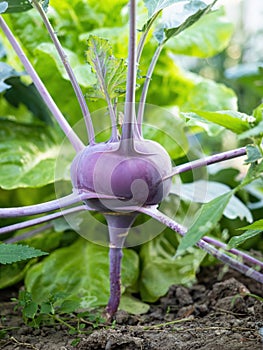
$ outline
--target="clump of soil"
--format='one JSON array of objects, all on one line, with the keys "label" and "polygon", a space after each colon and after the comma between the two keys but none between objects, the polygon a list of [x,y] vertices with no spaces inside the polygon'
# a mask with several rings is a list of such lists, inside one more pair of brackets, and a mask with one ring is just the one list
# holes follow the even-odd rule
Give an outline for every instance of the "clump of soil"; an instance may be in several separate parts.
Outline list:
[{"label": "clump of soil", "polygon": [[[138,316],[130,315],[122,311],[117,312],[114,322],[109,325],[101,325],[86,321],[82,334],[69,334],[68,328],[62,325],[46,325],[36,329],[27,326],[23,323],[20,311],[14,311],[14,304],[9,301],[14,291],[7,290],[1,292],[0,297],[1,320],[0,327],[0,349],[11,350],[33,349],[38,350],[56,350],[123,349],[168,350],[172,349],[185,350],[195,349],[202,350],[244,350],[251,349],[256,350],[263,349],[263,302],[255,296],[263,297],[263,290],[262,285],[232,270],[224,273],[224,267],[203,268],[198,277],[198,282],[190,288],[179,286],[172,286],[166,296],[162,297],[159,301],[151,306],[147,314]],[[72,318],[71,324],[76,328],[76,319]]]}]

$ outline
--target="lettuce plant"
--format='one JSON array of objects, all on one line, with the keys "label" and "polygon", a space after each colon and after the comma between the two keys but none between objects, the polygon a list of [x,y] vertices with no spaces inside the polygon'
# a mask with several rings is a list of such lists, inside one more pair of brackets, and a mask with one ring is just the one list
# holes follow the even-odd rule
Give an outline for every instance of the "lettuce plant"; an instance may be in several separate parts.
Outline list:
[{"label": "lettuce plant", "polygon": [[[91,114],[75,74],[46,14],[48,1],[29,0],[21,3],[17,1],[1,1],[1,13],[29,10],[34,7],[41,16],[75,92],[86,126],[88,137],[88,145],[84,145],[80,138],[70,125],[52,98],[2,15],[0,19],[0,25],[7,39],[20,59],[38,92],[70,142],[76,153],[70,168],[72,188],[72,193],[58,199],[34,205],[0,209],[0,218],[31,216],[49,212],[53,213],[0,228],[0,235],[49,221],[78,212],[87,211],[102,214],[107,223],[109,232],[110,284],[110,297],[104,314],[110,319],[118,309],[121,295],[121,271],[122,251],[132,226],[140,212],[165,225],[183,237],[177,249],[177,256],[181,255],[189,248],[195,245],[233,268],[258,281],[263,283],[263,275],[258,269],[263,267],[263,263],[255,258],[233,247],[229,248],[221,242],[206,235],[214,228],[222,216],[224,211],[236,192],[262,176],[262,157],[261,136],[256,127],[261,123],[259,108],[252,117],[233,111],[205,111],[197,105],[193,111],[195,116],[228,128],[233,131],[247,133],[248,138],[253,136],[256,144],[213,155],[180,165],[174,167],[167,151],[157,142],[144,137],[144,119],[147,94],[154,70],[163,48],[175,38],[211,13],[216,1],[208,3],[198,0],[144,1],[148,11],[148,18],[140,33],[140,39],[137,45],[136,14],[136,0],[129,1],[129,35],[127,64],[122,60],[113,56],[108,41],[91,34],[88,39],[87,60],[92,70],[96,75],[96,80],[90,97],[105,99],[111,124],[111,134],[107,140],[97,143]],[[247,164],[251,164],[248,173],[237,187],[221,194],[203,205],[194,223],[187,229],[163,213],[159,208],[161,203],[175,190],[172,179],[176,176],[185,172],[248,154]],[[154,35],[157,46],[145,77],[137,109],[136,98],[137,80],[140,74],[140,64],[147,39],[156,23]],[[175,5],[180,5],[181,13],[171,21],[161,18],[162,11]],[[124,94],[125,98],[121,127],[118,123],[118,101]],[[191,114],[184,113],[187,118],[195,117]]]}]

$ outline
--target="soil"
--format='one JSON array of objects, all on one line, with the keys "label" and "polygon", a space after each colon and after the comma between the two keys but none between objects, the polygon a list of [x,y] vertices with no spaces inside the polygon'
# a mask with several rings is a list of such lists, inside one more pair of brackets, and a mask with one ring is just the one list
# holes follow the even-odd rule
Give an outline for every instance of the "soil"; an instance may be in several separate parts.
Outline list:
[{"label": "soil", "polygon": [[[0,349],[9,350],[50,350],[123,349],[168,350],[172,349],[185,350],[195,349],[202,350],[256,350],[263,349],[263,301],[253,295],[263,297],[263,290],[262,285],[232,270],[225,272],[225,268],[221,266],[210,268],[203,268],[198,275],[198,282],[190,288],[179,286],[172,286],[166,296],[162,297],[159,301],[151,306],[147,314],[136,316],[119,311],[111,324],[106,325],[84,320],[82,334],[71,334],[66,326],[56,323],[52,325],[42,325],[38,328],[34,328],[24,325],[20,311],[15,309],[15,303],[10,301],[10,297],[17,296],[17,290],[12,289],[1,291],[0,296],[0,309],[1,313],[0,328]],[[76,317],[66,321],[76,328]]]}]

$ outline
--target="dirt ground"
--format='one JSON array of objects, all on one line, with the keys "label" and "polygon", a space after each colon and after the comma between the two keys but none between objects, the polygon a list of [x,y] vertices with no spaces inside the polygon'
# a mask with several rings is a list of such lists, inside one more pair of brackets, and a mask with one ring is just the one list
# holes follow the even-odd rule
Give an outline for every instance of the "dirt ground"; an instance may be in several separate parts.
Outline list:
[{"label": "dirt ground", "polygon": [[[47,350],[126,349],[168,350],[172,349],[185,350],[195,349],[202,350],[256,350],[263,349],[263,302],[254,296],[247,296],[248,293],[263,297],[263,289],[262,285],[231,270],[225,272],[221,266],[214,268],[205,268],[198,274],[198,282],[190,289],[180,286],[172,286],[167,295],[158,302],[151,306],[147,315],[133,316],[121,311],[118,312],[112,324],[97,324],[95,329],[91,322],[86,322],[81,334],[70,334],[68,328],[60,324],[42,326],[38,328],[30,328],[23,323],[20,312],[14,310],[15,303],[8,301],[18,292],[13,289],[0,292],[0,310],[1,314],[0,327],[0,349],[9,350]],[[68,321],[75,327],[76,318]]]}]

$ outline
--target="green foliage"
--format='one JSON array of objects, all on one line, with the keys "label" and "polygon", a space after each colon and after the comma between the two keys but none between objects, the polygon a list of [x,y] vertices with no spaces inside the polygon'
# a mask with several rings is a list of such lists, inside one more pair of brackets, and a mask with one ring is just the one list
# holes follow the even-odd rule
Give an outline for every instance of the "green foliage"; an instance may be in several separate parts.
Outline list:
[{"label": "green foliage", "polygon": [[127,66],[123,59],[118,59],[113,56],[111,46],[107,40],[94,36],[90,36],[88,40],[88,50],[86,53],[88,62],[91,66],[97,77],[97,84],[93,86],[93,89],[88,92],[89,97],[98,98],[102,98],[107,100],[116,98],[120,95],[125,93],[126,88],[127,70]]},{"label": "green foliage", "polygon": [[211,12],[204,16],[191,26],[179,34],[172,40],[168,42],[168,47],[171,49],[173,53],[203,58],[211,57],[217,54],[226,48],[233,34],[233,26],[226,17],[223,7],[221,9]]},{"label": "green foliage", "polygon": [[202,237],[209,233],[216,225],[221,218],[225,209],[233,194],[233,191],[229,191],[203,205],[196,215],[196,219],[183,238],[180,243],[178,247],[176,255],[179,255],[199,241]]},{"label": "green foliage", "polygon": [[[108,249],[91,243],[83,239],[80,239],[71,246],[59,249],[50,254],[48,258],[30,268],[26,276],[25,282],[27,290],[32,294],[33,302],[40,303],[47,300],[49,295],[58,295],[57,304],[61,304],[67,300],[79,300],[81,308],[87,308],[104,305],[107,303],[109,295],[109,280],[108,276],[109,272]],[[132,250],[125,250],[124,254],[122,272],[122,280],[123,292],[135,284],[138,278],[139,270],[139,262],[138,255]],[[125,304],[123,301],[122,306],[125,310]]]},{"label": "green foliage", "polygon": [[47,255],[47,253],[40,250],[25,245],[17,244],[2,244],[4,243],[0,244],[0,264],[12,264],[12,263],[33,258],[38,257],[45,255]]},{"label": "green foliage", "polygon": [[194,281],[196,272],[206,254],[202,251],[196,248],[191,248],[190,253],[176,259],[175,258],[177,243],[173,231],[172,233],[168,231],[151,241],[142,246],[140,254],[142,262],[140,284],[140,291],[142,300],[149,302],[154,302],[167,293],[170,286],[174,284],[183,284],[188,285]]},{"label": "green foliage", "polygon": [[7,79],[20,76],[21,75],[17,72],[10,66],[3,62],[0,62],[0,93],[1,93],[11,88],[11,85],[6,83],[5,80],[7,80]]},{"label": "green foliage", "polygon": [[29,0],[6,0],[0,2],[1,10],[0,12],[12,13],[15,12],[23,12],[32,9],[32,6]]},{"label": "green foliage", "polygon": [[54,138],[53,133],[50,129],[42,125],[32,125],[13,121],[6,119],[0,119],[1,126],[0,143],[1,156],[0,163],[0,185],[2,188],[9,189],[20,187],[36,187],[45,185],[54,182],[54,173],[55,165],[59,150],[59,146],[57,142]]}]

